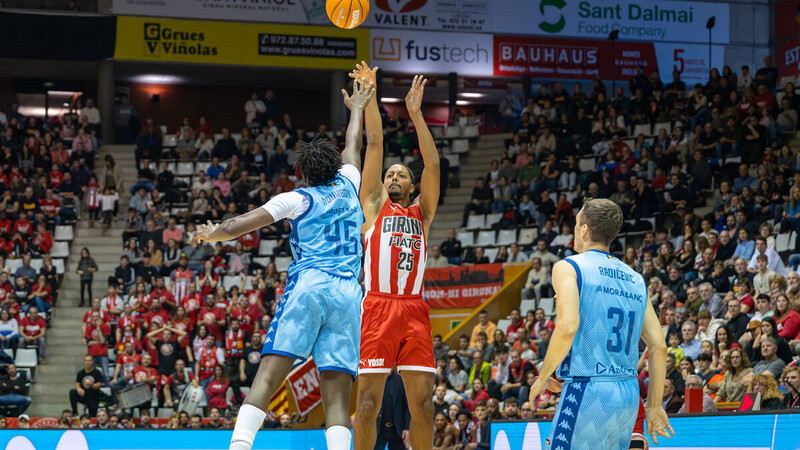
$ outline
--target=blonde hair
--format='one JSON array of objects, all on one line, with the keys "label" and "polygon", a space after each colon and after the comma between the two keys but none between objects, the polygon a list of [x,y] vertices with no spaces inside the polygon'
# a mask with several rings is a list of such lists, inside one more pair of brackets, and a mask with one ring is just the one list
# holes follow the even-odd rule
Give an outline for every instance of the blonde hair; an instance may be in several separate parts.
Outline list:
[{"label": "blonde hair", "polygon": [[776,398],[782,398],[777,382],[771,375],[757,374],[751,380],[748,385],[747,392],[754,392],[754,384],[757,382],[765,386],[765,393],[761,401]]}]

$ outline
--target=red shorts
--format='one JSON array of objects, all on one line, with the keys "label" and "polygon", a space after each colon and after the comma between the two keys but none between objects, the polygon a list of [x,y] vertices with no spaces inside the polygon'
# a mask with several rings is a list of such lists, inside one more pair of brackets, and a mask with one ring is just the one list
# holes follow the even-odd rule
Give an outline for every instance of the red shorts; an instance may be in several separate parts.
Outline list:
[{"label": "red shorts", "polygon": [[368,292],[362,304],[360,353],[359,362],[359,373],[389,373],[396,362],[398,370],[414,370],[435,373],[435,362],[432,345],[431,330],[429,318],[429,304],[420,296],[402,296],[372,292]]},{"label": "red shorts", "polygon": [[640,400],[638,413],[634,428],[632,434],[635,435],[643,435],[644,431],[645,413],[645,408],[641,399]]}]

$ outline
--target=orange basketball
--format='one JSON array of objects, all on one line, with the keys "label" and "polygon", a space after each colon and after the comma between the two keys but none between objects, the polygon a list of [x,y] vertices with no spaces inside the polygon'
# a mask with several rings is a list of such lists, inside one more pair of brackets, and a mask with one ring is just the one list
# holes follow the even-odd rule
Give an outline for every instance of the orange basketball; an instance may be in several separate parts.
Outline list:
[{"label": "orange basketball", "polygon": [[369,0],[327,0],[326,5],[327,14],[332,23],[340,28],[347,29],[352,29],[357,27],[365,20],[369,10]]}]

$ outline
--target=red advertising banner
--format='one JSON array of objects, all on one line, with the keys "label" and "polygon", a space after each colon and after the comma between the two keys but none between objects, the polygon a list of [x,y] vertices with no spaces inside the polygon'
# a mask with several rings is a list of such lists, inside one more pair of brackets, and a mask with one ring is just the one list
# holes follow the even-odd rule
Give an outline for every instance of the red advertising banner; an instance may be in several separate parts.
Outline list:
[{"label": "red advertising banner", "polygon": [[775,5],[775,42],[780,42],[792,37],[797,37],[800,32],[800,16],[798,12],[799,5],[797,0],[779,0]]},{"label": "red advertising banner", "polygon": [[457,308],[476,307],[503,287],[503,264],[481,264],[483,265],[461,266],[432,269],[426,269],[424,281],[424,296],[427,300],[431,308]]},{"label": "red advertising banner", "polygon": [[301,417],[307,414],[321,402],[321,397],[319,375],[317,367],[311,358],[293,370],[287,377],[288,383],[292,391],[298,413]]},{"label": "red advertising banner", "polygon": [[776,45],[775,50],[775,64],[781,75],[781,77],[792,76],[800,74],[800,38],[796,38]]},{"label": "red advertising banner", "polygon": [[[518,76],[529,75],[540,78],[590,79],[597,77],[604,79],[628,79],[636,74],[636,66],[643,65],[646,74],[658,66],[655,49],[652,43],[644,42],[617,42],[613,49],[615,55],[614,64],[610,63],[612,57],[612,46],[610,41],[601,40],[553,39],[534,37],[506,36],[494,35],[494,75],[499,76]],[[617,70],[615,75],[611,70]]]}]

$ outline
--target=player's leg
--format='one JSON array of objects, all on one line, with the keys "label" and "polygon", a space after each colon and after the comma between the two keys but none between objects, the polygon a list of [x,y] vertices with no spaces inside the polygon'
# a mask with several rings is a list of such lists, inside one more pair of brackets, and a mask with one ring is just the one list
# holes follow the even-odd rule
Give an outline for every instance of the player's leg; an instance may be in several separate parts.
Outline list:
[{"label": "player's leg", "polygon": [[250,450],[257,432],[264,422],[271,398],[281,385],[293,366],[295,359],[287,356],[272,354],[263,356],[249,392],[246,397],[243,405],[240,409],[231,440],[230,450]]},{"label": "player's leg", "polygon": [[332,370],[320,371],[320,386],[325,415],[326,431],[326,438],[329,450],[349,450],[351,445],[349,402],[353,378],[351,373]]},{"label": "player's leg", "polygon": [[434,377],[434,373],[421,371],[405,370],[401,372],[406,392],[410,414],[412,419],[410,429],[410,443],[412,448],[431,448],[433,443],[433,429],[432,425],[434,412],[431,392],[433,391]]},{"label": "player's leg", "polygon": [[276,313],[267,331],[262,352],[262,359],[250,390],[239,413],[231,440],[231,450],[250,450],[257,432],[262,426],[271,398],[279,388],[290,371],[296,359],[304,359],[310,354],[320,330],[320,319],[323,315],[322,306],[316,302],[316,297],[305,294],[314,283],[314,277],[304,274],[289,280],[281,301],[276,309]]},{"label": "player's leg", "polygon": [[353,426],[353,434],[354,450],[369,450],[374,447],[376,440],[376,420],[381,407],[383,392],[386,380],[387,373],[367,373],[359,374],[358,378],[356,411]]},{"label": "player's leg", "polygon": [[428,303],[421,298],[414,300],[404,300],[401,304],[403,310],[403,316],[406,320],[405,341],[398,355],[397,365],[404,382],[411,418],[410,437],[411,447],[416,449],[431,448],[433,443],[433,405],[431,393],[433,389],[435,369],[435,361],[432,345]]}]

